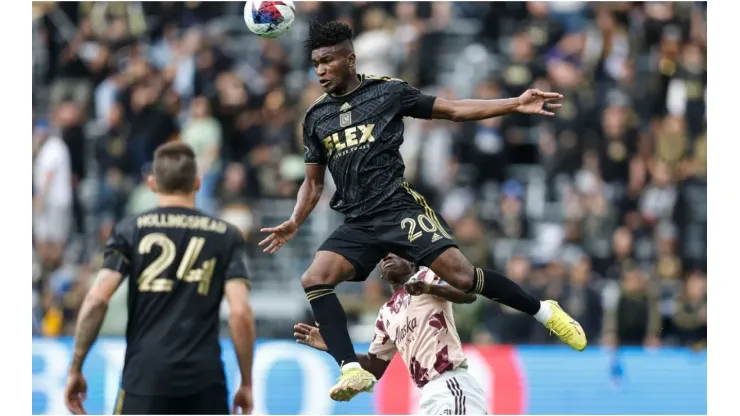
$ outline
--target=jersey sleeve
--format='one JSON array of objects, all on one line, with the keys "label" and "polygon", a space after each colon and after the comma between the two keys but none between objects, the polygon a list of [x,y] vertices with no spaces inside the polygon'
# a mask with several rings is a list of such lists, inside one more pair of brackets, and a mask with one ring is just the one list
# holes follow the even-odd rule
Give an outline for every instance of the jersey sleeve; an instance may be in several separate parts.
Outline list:
[{"label": "jersey sleeve", "polygon": [[391,340],[386,330],[382,312],[378,314],[375,325],[374,335],[369,348],[368,354],[385,361],[391,361],[393,358],[397,350],[395,345]]},{"label": "jersey sleeve", "polygon": [[231,253],[225,268],[225,280],[236,279],[241,279],[248,280],[248,264],[246,250],[246,245],[243,237],[239,231],[235,230],[233,232],[234,237],[233,238]]},{"label": "jersey sleeve", "polygon": [[416,275],[417,278],[430,284],[440,284],[445,283],[430,269],[426,268],[422,268]]},{"label": "jersey sleeve", "polygon": [[130,272],[132,253],[131,241],[133,240],[133,231],[127,222],[120,222],[114,228],[105,246],[103,258],[102,268],[120,272],[125,278]]},{"label": "jersey sleeve", "polygon": [[434,96],[424,94],[418,89],[405,82],[400,82],[401,93],[402,111],[404,116],[420,119],[432,119],[433,107],[436,97]]},{"label": "jersey sleeve", "polygon": [[326,151],[323,145],[313,132],[313,131],[309,122],[310,113],[307,113],[302,125],[302,129],[304,152],[304,162],[307,164],[327,164],[327,157]]}]

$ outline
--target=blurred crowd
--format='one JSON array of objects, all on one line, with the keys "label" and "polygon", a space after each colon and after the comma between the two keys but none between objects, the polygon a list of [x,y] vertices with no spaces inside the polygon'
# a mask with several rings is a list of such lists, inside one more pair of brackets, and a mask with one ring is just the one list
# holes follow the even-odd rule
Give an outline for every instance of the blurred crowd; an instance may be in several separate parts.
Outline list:
[{"label": "blurred crowd", "polygon": [[[297,21],[289,32],[276,40],[261,39],[247,32],[242,20],[242,2],[34,2],[34,127],[34,333],[51,336],[69,334],[79,302],[100,264],[100,250],[118,219],[157,204],[144,182],[155,147],[169,140],[181,140],[194,146],[203,179],[197,207],[238,225],[249,242],[256,302],[261,336],[290,336],[292,325],[308,309],[298,279],[314,250],[340,218],[324,208],[333,188],[329,182],[320,209],[282,257],[269,258],[256,248],[259,225],[287,218],[304,173],[300,125],[305,110],[322,93],[301,43],[309,20],[341,19],[354,27],[358,72],[397,77],[441,97],[491,99],[517,96],[530,87],[564,93],[563,106],[554,118],[511,116],[472,123],[408,120],[404,153],[407,177],[453,227],[462,250],[475,265],[498,269],[543,298],[556,299],[583,325],[593,342],[608,345],[645,345],[678,344],[701,348],[706,344],[706,171],[706,2],[591,3],[564,2],[382,2],[297,2]],[[552,343],[531,318],[499,305],[481,300],[456,309],[456,319],[464,341],[486,343]],[[356,341],[368,341],[377,308],[387,300],[388,288],[376,277],[363,284],[340,285]],[[121,292],[103,331],[120,335],[125,327],[125,290]]]}]

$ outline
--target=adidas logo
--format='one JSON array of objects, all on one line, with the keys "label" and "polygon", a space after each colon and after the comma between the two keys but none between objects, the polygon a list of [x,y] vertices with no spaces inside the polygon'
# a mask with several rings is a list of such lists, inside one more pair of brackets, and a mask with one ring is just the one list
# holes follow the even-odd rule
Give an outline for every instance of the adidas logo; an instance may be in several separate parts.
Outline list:
[{"label": "adidas logo", "polygon": [[444,238],[435,232],[432,237],[432,243],[436,242],[441,239]]},{"label": "adidas logo", "polygon": [[340,112],[343,112],[347,111],[353,107],[347,102],[345,102],[340,108]]}]

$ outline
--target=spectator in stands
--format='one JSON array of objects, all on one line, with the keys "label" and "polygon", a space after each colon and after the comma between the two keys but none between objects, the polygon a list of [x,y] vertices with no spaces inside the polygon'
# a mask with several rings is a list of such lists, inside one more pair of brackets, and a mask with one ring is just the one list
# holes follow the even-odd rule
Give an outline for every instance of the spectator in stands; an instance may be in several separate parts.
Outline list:
[{"label": "spectator in stands", "polygon": [[204,97],[196,97],[191,104],[190,117],[183,128],[181,139],[192,147],[195,153],[201,180],[201,187],[196,197],[196,207],[210,214],[215,214],[215,195],[216,187],[220,178],[220,161],[222,138],[220,125],[211,113],[210,102]]},{"label": "spectator in stands", "polygon": [[706,277],[700,272],[692,272],[688,277],[685,283],[684,289],[676,299],[676,310],[672,320],[674,324],[678,329],[679,336],[682,344],[698,349],[706,347],[707,335],[707,294]]},{"label": "spectator in stands", "polygon": [[[464,123],[452,145],[455,150],[455,156],[460,163],[467,164],[474,166],[476,172],[475,181],[477,188],[492,182],[500,184],[506,180],[506,169],[508,165],[506,154],[506,144],[504,134],[503,118],[494,118],[476,122]],[[478,99],[496,99],[502,97],[501,89],[497,83],[489,81],[479,84],[476,93]],[[519,72],[515,69],[509,70],[513,72]]]},{"label": "spectator in stands", "polygon": [[529,232],[528,223],[524,206],[524,189],[522,185],[515,180],[509,180],[503,183],[501,191],[500,208],[497,224],[500,237],[514,239],[526,238]]},{"label": "spectator in stands", "polygon": [[651,268],[651,272],[654,277],[661,304],[662,325],[664,338],[670,338],[675,336],[674,326],[672,320],[675,308],[675,300],[682,289],[682,284],[683,268],[681,259],[677,254],[677,249],[678,245],[676,229],[671,225],[663,225],[656,230],[655,237],[656,254],[653,267]]},{"label": "spectator in stands", "polygon": [[146,164],[152,162],[154,149],[167,141],[177,137],[179,130],[176,119],[173,115],[169,113],[161,106],[163,94],[159,86],[157,76],[151,72],[151,68],[147,65],[142,71],[145,75],[142,81],[134,85],[130,90],[130,99],[123,105],[127,105],[130,112],[130,126],[128,130],[127,147],[129,154],[131,166],[135,169],[135,178],[138,182],[140,168]]},{"label": "spectator in stands", "polygon": [[128,154],[127,126],[121,106],[110,106],[104,122],[106,131],[96,139],[96,153],[99,182],[96,215],[107,216],[116,219],[123,218],[128,189],[131,185],[129,179],[134,177]]},{"label": "spectator in stands", "polygon": [[582,234],[581,241],[584,249],[591,255],[598,258],[603,258],[607,256],[611,231],[616,225],[618,220],[606,194],[606,185],[602,177],[598,155],[595,151],[585,151],[584,156],[584,167],[577,175],[576,179],[580,193],[579,204],[582,210],[580,219]]},{"label": "spectator in stands", "polygon": [[624,101],[617,101],[605,109],[601,118],[601,128],[602,136],[594,147],[597,149],[600,171],[605,182],[613,186],[623,186],[630,173],[630,154],[634,153],[637,143],[637,130],[629,124],[630,110]]},{"label": "spectator in stands", "polygon": [[90,81],[89,56],[89,48],[94,47],[94,37],[92,23],[87,19],[83,19],[80,24],[74,37],[67,42],[61,52],[60,61],[60,68],[56,78],[52,85],[50,103],[53,108],[69,98],[77,105],[84,106],[89,104],[92,86]]},{"label": "spectator in stands", "polygon": [[61,264],[63,252],[72,231],[73,216],[72,163],[69,149],[62,139],[56,134],[51,134],[50,127],[46,121],[37,121],[34,127],[33,148],[37,149],[33,164],[34,199],[33,204],[33,221],[34,241],[44,267],[48,271],[55,269]]},{"label": "spectator in stands", "polygon": [[707,270],[707,199],[706,138],[697,143],[704,145],[698,148],[693,159],[685,160],[682,165],[683,179],[677,184],[677,192],[672,219],[676,222],[678,230],[679,253],[686,269],[692,269]]},{"label": "spectator in stands", "polygon": [[662,221],[669,221],[672,216],[677,197],[675,184],[672,181],[672,173],[667,163],[660,161],[656,161],[652,167],[651,174],[652,180],[645,189],[640,200],[640,211],[642,215],[644,223],[649,226],[653,226]]},{"label": "spectator in stands", "polygon": [[619,218],[620,222],[633,232],[642,226],[642,217],[639,212],[639,203],[642,193],[647,182],[648,174],[646,164],[640,157],[634,157],[629,161],[628,181],[623,195],[619,200]]},{"label": "spectator in stands", "polygon": [[621,278],[626,270],[632,269],[635,265],[633,257],[633,236],[630,230],[625,227],[619,227],[614,233],[612,239],[612,256],[610,264],[606,270],[605,277],[613,280],[617,280]]},{"label": "spectator in stands", "polygon": [[540,1],[526,2],[526,13],[527,17],[521,22],[521,26],[529,31],[531,40],[536,49],[538,55],[543,54],[553,46],[561,39],[565,32],[563,25],[558,21],[550,18],[549,13],[548,3]]},{"label": "spectator in stands", "polygon": [[629,269],[624,271],[618,286],[610,288],[605,305],[603,329],[606,344],[612,346],[620,345],[625,346],[635,345],[660,346],[661,328],[661,320],[660,305],[653,286],[646,276],[638,269]]},{"label": "spectator in stands", "polygon": [[84,233],[84,213],[80,201],[80,185],[87,173],[88,160],[86,150],[86,145],[87,137],[84,129],[86,118],[85,105],[78,105],[75,101],[68,100],[63,102],[55,109],[54,114],[55,124],[63,141],[66,145],[69,151],[72,179],[72,197],[74,225],[77,226],[72,230],[78,233]]},{"label": "spectator in stands", "polygon": [[363,30],[354,40],[354,45],[357,56],[357,69],[358,73],[374,74],[383,74],[386,76],[397,77],[397,58],[401,51],[394,44],[394,40],[388,28],[386,12],[379,8],[370,8],[364,14],[362,20],[362,26]]}]

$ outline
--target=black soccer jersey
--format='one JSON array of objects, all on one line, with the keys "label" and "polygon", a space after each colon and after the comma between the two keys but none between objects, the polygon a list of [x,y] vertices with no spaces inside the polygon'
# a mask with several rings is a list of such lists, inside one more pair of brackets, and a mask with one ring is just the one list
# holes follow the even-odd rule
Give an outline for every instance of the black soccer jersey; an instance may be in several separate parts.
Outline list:
[{"label": "black soccer jersey", "polygon": [[225,383],[219,340],[219,311],[226,281],[230,279],[247,279],[247,266],[244,239],[235,227],[221,220],[188,208],[167,207],[154,209],[125,219],[117,224],[106,246],[103,267],[117,271],[128,277],[128,320],[126,334],[127,345],[121,387],[126,391],[138,394],[176,396],[190,394],[214,384]]},{"label": "black soccer jersey", "polygon": [[402,81],[384,77],[361,75],[361,83],[356,89],[342,96],[324,95],[308,110],[303,123],[304,157],[307,164],[327,164],[337,188],[331,202],[331,208],[350,218],[360,217],[385,209],[385,202],[395,194],[402,186],[405,167],[399,149],[403,141],[404,125],[402,120],[404,116],[427,119],[431,118],[435,97],[424,95],[417,89]]}]

